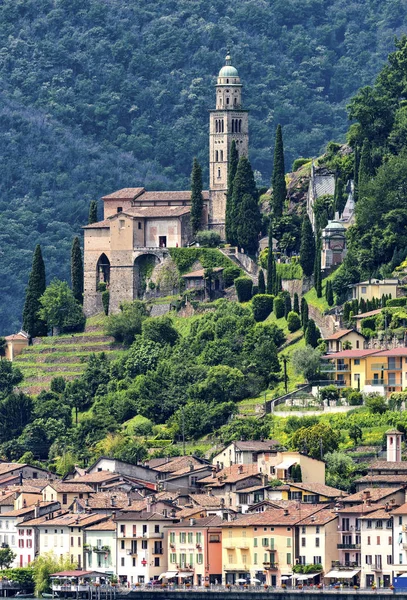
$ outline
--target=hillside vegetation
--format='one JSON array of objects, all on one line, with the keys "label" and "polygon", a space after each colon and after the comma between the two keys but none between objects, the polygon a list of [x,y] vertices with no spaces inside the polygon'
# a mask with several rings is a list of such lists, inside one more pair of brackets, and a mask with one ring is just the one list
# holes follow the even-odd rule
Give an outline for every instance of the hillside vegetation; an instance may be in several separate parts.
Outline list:
[{"label": "hillside vegetation", "polygon": [[244,85],[244,105],[250,109],[250,157],[260,183],[268,184],[271,172],[273,135],[277,122],[283,125],[287,166],[298,156],[316,156],[331,138],[340,139],[346,129],[346,103],[359,86],[373,81],[407,17],[407,7],[402,0],[387,2],[372,0],[344,3],[339,0],[279,0],[272,3],[253,1],[212,3],[207,0],[173,2],[84,0],[5,0],[0,7],[1,146],[0,217],[0,334],[18,328],[33,247],[41,242],[48,276],[68,277],[67,258],[72,237],[86,221],[89,200],[121,187],[146,185],[151,189],[188,188],[192,155],[197,155],[207,179],[208,109],[214,105],[214,82],[229,44]]}]

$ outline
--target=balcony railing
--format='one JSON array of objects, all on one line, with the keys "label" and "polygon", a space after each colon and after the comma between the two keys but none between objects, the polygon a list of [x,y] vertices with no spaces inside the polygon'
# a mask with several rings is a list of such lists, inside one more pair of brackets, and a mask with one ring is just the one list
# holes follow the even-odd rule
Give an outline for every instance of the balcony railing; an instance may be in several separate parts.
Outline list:
[{"label": "balcony railing", "polygon": [[278,568],[278,563],[263,562],[263,566],[265,570],[277,570]]},{"label": "balcony railing", "polygon": [[374,379],[372,380],[367,380],[365,381],[365,385],[378,386],[384,386],[385,384],[385,380],[383,379]]},{"label": "balcony railing", "polygon": [[132,537],[136,539],[149,539],[147,538],[154,539],[163,539],[164,537],[164,533],[154,532],[150,532],[152,533],[134,534],[133,535],[128,537]]},{"label": "balcony railing", "polygon": [[342,544],[337,544],[337,548],[340,549],[352,549],[350,550],[360,549],[361,547],[361,545],[360,544],[344,543]]},{"label": "balcony railing", "polygon": [[359,565],[358,562],[352,561],[345,561],[341,562],[337,561],[332,561],[332,568],[335,569],[347,569],[351,567],[353,568],[360,567],[360,563]]},{"label": "balcony railing", "polygon": [[371,368],[373,371],[377,371],[388,370],[388,366],[385,364],[373,364],[372,363]]},{"label": "balcony railing", "polygon": [[159,554],[163,554],[163,548],[154,548],[152,554],[156,555]]}]

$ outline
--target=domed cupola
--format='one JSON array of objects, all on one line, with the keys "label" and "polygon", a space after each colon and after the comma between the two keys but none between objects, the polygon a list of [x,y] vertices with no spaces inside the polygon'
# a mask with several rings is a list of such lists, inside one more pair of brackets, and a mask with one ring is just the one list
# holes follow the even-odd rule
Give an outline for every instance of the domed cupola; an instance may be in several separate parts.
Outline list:
[{"label": "domed cupola", "polygon": [[217,81],[217,97],[216,108],[225,110],[234,109],[241,109],[241,84],[237,69],[231,64],[231,57],[228,51],[225,61],[225,65],[220,69]]}]

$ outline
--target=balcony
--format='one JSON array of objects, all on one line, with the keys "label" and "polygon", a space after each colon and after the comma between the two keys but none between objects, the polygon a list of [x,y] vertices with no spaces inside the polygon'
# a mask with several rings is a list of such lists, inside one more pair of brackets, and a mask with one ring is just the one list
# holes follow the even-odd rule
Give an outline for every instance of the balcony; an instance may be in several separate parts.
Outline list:
[{"label": "balcony", "polygon": [[374,386],[384,386],[385,384],[385,380],[383,379],[374,379],[372,380],[367,380],[365,381],[365,385]]},{"label": "balcony", "polygon": [[234,550],[236,549],[236,545],[233,544],[229,542],[226,542],[224,546],[227,550]]},{"label": "balcony", "polygon": [[111,550],[109,546],[95,546],[97,547],[93,547],[93,552],[100,553],[110,553]]},{"label": "balcony", "polygon": [[346,549],[353,550],[360,549],[362,545],[358,544],[344,543],[342,544],[337,544],[337,549]]},{"label": "balcony", "polygon": [[360,564],[357,563],[359,562],[351,561],[345,561],[341,562],[337,561],[332,561],[331,566],[332,569],[343,569],[356,568],[360,568]]},{"label": "balcony", "polygon": [[381,371],[388,370],[388,366],[385,364],[372,364],[371,369],[373,371]]},{"label": "balcony", "polygon": [[240,545],[237,547],[241,550],[247,550],[249,549],[249,545],[246,543]]},{"label": "balcony", "polygon": [[164,551],[164,549],[162,548],[154,548],[152,552],[153,555],[160,555],[158,554],[162,555]]},{"label": "balcony", "polygon": [[278,568],[278,563],[267,562],[263,562],[263,566],[265,570],[277,570]]},{"label": "balcony", "polygon": [[132,537],[135,539],[164,539],[164,533],[154,532],[151,533],[135,534],[134,535],[130,537]]}]

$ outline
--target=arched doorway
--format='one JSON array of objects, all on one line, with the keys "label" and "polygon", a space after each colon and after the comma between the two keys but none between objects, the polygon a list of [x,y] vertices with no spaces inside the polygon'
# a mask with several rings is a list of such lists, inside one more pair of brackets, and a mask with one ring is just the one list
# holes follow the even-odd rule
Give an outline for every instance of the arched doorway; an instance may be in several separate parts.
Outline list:
[{"label": "arched doorway", "polygon": [[147,286],[147,282],[150,278],[155,267],[160,261],[156,255],[152,254],[142,254],[135,259],[134,264],[134,280],[133,299],[142,298]]},{"label": "arched doorway", "polygon": [[106,255],[103,253],[98,260],[96,269],[97,273],[96,284],[97,289],[100,283],[105,283],[107,288],[109,287],[110,279],[110,262]]}]

